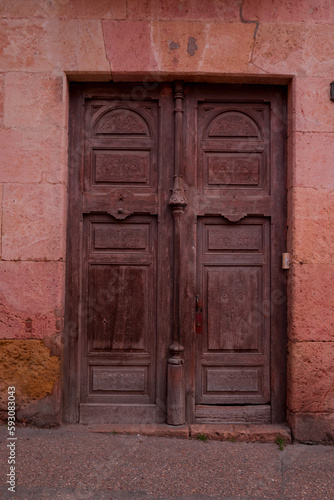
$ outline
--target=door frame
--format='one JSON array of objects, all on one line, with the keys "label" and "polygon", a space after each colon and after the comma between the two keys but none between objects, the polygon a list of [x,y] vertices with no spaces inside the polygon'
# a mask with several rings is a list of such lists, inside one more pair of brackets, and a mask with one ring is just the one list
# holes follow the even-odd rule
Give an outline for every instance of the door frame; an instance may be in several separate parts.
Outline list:
[{"label": "door frame", "polygon": [[[80,367],[79,332],[81,327],[80,308],[81,287],[80,272],[81,265],[76,256],[82,255],[81,227],[82,217],[80,188],[83,182],[82,174],[83,150],[81,146],[85,140],[83,127],[77,126],[84,121],[83,88],[97,86],[107,88],[107,84],[75,84],[70,84],[69,129],[68,192],[67,238],[66,255],[66,293],[64,327],[63,386],[63,421],[71,423],[79,422],[80,382]],[[285,309],[284,322],[284,337],[279,339],[271,339],[271,362],[273,367],[277,369],[278,377],[271,374],[271,387],[274,410],[271,423],[277,423],[286,421],[286,315]],[[226,88],[257,89],[257,93],[263,95],[274,88],[277,90],[277,96],[282,112],[272,115],[272,123],[279,133],[282,140],[283,150],[281,154],[284,159],[284,168],[286,177],[286,103],[286,87],[281,85],[229,85],[222,83],[215,84],[209,83]],[[185,372],[186,396],[186,424],[194,423],[195,399],[194,395],[195,383],[195,377],[192,369],[195,365],[195,343],[190,344],[193,333],[189,328],[183,339],[183,345],[192,345],[192,349],[185,353],[185,361],[189,368]],[[194,309],[192,305],[184,312],[189,314],[190,321],[194,325]],[[72,220],[78,220],[79,224],[71,225]],[[282,290],[282,284],[277,283],[277,289]],[[285,289],[285,308],[286,309],[286,296],[287,290]],[[284,209],[286,221],[286,203]]]}]

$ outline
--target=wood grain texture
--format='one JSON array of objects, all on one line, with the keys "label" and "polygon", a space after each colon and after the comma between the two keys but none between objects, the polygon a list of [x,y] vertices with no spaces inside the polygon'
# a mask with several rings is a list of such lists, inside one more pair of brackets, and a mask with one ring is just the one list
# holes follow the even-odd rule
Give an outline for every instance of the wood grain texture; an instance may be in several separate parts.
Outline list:
[{"label": "wood grain texture", "polygon": [[[187,381],[195,395],[197,407],[206,408],[209,421],[223,423],[231,405],[238,403],[228,421],[240,422],[244,417],[244,410],[253,404],[254,412],[248,417],[257,421],[256,408],[262,405],[265,410],[259,421],[266,422],[277,419],[277,406],[270,406],[277,394],[272,384],[274,363],[276,372],[281,371],[276,364],[277,355],[271,348],[272,342],[280,344],[284,350],[285,336],[283,324],[278,328],[276,317],[285,315],[284,308],[272,300],[273,284],[281,272],[276,263],[280,255],[277,244],[284,245],[285,203],[285,172],[284,161],[281,154],[284,128],[278,118],[284,114],[284,92],[268,87],[251,87],[237,88],[228,85],[189,85],[186,106],[189,113],[186,157],[196,154],[197,164],[196,175],[189,166],[187,185],[194,197],[189,197],[189,210],[196,214],[197,238],[196,292],[203,304],[203,335],[196,335],[196,349],[195,382],[189,377]],[[281,384],[281,395],[286,393]],[[191,123],[198,124],[195,130]],[[194,277],[189,268],[189,277]]]},{"label": "wood grain texture", "polygon": [[257,424],[266,424],[271,422],[271,409],[270,405],[246,406],[242,407],[236,406],[212,407],[205,405],[196,405],[196,423],[200,424],[201,423],[205,424],[210,423],[219,424],[217,423],[228,424],[242,423]]},{"label": "wood grain texture", "polygon": [[176,424],[199,422],[269,423],[285,421],[286,339],[286,280],[280,267],[281,253],[285,251],[286,198],[285,183],[285,90],[278,87],[177,83],[152,85],[144,100],[133,98],[133,84],[77,84],[71,87],[69,197],[66,322],[68,334],[65,340],[64,369],[64,419],[70,422],[78,421],[80,411],[82,422],[165,422]]}]

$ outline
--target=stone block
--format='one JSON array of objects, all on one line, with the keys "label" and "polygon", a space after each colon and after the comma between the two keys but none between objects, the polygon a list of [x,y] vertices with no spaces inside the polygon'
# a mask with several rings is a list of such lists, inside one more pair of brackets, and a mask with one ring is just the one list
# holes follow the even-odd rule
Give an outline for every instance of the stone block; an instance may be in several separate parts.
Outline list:
[{"label": "stone block", "polygon": [[287,401],[288,409],[294,413],[299,412],[301,413],[334,412],[334,368],[333,364],[334,354],[334,342],[297,342],[295,343],[290,343],[288,349],[289,353],[288,358],[288,380]]},{"label": "stone block", "polygon": [[321,219],[295,219],[293,225],[289,228],[293,233],[293,241],[292,248],[293,260],[299,263],[310,264],[332,265],[334,261],[334,247],[333,243],[334,233],[334,213],[331,218]]},{"label": "stone block", "polygon": [[331,75],[324,77],[296,77],[294,80],[294,87],[292,99],[292,112],[294,116],[294,121],[292,130],[306,132],[334,132],[334,124],[333,103],[330,99],[330,84],[333,79]]},{"label": "stone block", "polygon": [[109,73],[111,79],[110,66],[106,57],[101,24],[101,20],[89,20],[52,18],[46,19],[35,18],[31,19],[1,19],[0,24],[0,31],[2,35],[0,41],[0,50],[2,54],[0,65],[0,71],[54,72],[58,74],[62,71],[68,72],[97,73]]},{"label": "stone block", "polygon": [[204,47],[203,53],[198,65],[198,71],[206,73],[224,74],[225,73],[247,73],[249,70],[254,71],[249,66],[254,40],[254,25],[250,24],[216,22],[205,26],[203,41]]},{"label": "stone block", "polygon": [[333,299],[334,265],[310,264],[302,265],[295,263],[289,273],[289,295],[288,300],[289,304],[288,311],[289,337],[291,341],[310,341],[312,342],[321,341],[325,342],[334,341],[334,322]]},{"label": "stone block", "polygon": [[[54,356],[50,356],[50,350],[46,348],[41,340],[18,340],[0,340],[0,361],[1,369],[0,394],[6,394],[8,386],[15,386],[15,400],[17,408],[22,408],[28,403],[34,400],[40,400],[52,392],[54,385],[60,378],[60,361],[58,357]],[[2,401],[2,408],[6,401]]]},{"label": "stone block", "polygon": [[3,260],[65,260],[66,228],[66,188],[60,185],[38,184],[6,184],[4,188],[3,213]]},{"label": "stone block", "polygon": [[313,443],[334,444],[334,415],[326,413],[297,413],[295,414],[288,412],[288,420],[293,436],[294,441],[306,443]]},{"label": "stone block", "polygon": [[119,74],[131,72],[149,72],[158,70],[158,65],[155,53],[155,47],[152,43],[151,34],[151,28],[149,22],[139,21],[127,21],[102,21],[102,25],[107,58],[110,62],[113,74]]},{"label": "stone block", "polygon": [[62,4],[68,4],[70,0],[50,0],[46,2],[38,0],[25,0],[24,2],[20,2],[9,0],[2,0],[0,6],[0,17],[4,19],[22,19],[43,18],[47,18],[58,13]]},{"label": "stone block", "polygon": [[152,21],[152,35],[153,43],[159,65],[159,69],[168,72],[199,72],[201,63],[208,42],[206,35],[205,24],[201,22],[196,22],[190,21],[186,22],[182,21]]},{"label": "stone block", "polygon": [[[0,46],[1,57],[0,66],[0,71],[35,70],[41,69],[46,66],[51,69],[51,65],[47,63],[47,59],[44,54],[44,49],[46,42],[46,33],[43,21],[36,19],[25,20],[23,19],[0,19],[0,33],[1,31]],[[17,2],[11,2],[18,7]]]},{"label": "stone block", "polygon": [[146,21],[128,21],[103,21],[103,26],[107,55],[110,61],[114,78],[120,80],[135,72],[141,75],[157,72],[163,73],[168,72],[197,75],[209,73],[247,72],[253,44],[253,37],[254,29],[251,25],[235,23],[207,23],[196,21],[154,21],[150,23]]},{"label": "stone block", "polygon": [[41,339],[54,336],[59,329],[59,312],[64,309],[65,269],[65,264],[61,262],[18,262],[0,261],[0,338],[6,339],[32,338]]},{"label": "stone block", "polygon": [[148,19],[162,19],[166,20],[179,19],[192,20],[217,19],[221,19],[225,22],[239,21],[239,8],[234,0],[226,0],[223,2],[204,2],[200,0],[184,0],[181,2],[178,0],[169,0],[157,3],[151,0],[128,0],[128,18],[133,20]]},{"label": "stone block", "polygon": [[249,0],[243,4],[243,17],[247,19],[257,19],[261,22],[290,23],[294,22],[310,24],[315,23],[327,23],[333,20],[333,3],[329,0],[305,0],[297,2],[290,0],[272,0],[269,2],[260,2],[257,0]]},{"label": "stone block", "polygon": [[150,0],[127,0],[128,10],[127,14],[127,18],[132,21],[146,20],[150,20],[154,18],[157,19],[157,8],[160,8]]},{"label": "stone block", "polygon": [[54,2],[40,2],[40,0],[25,0],[25,2],[17,2],[10,0],[2,0],[0,4],[0,16],[2,19],[11,18],[27,18],[48,16],[48,12],[49,4]]},{"label": "stone block", "polygon": [[1,145],[0,168],[3,182],[10,183],[35,183],[44,182],[54,184],[60,183],[65,185],[67,181],[67,130],[51,126],[40,128],[16,128],[0,129],[0,141]]},{"label": "stone block", "polygon": [[302,188],[297,187],[290,190],[291,202],[294,218],[315,220],[320,222],[323,221],[327,221],[331,220],[334,214],[334,191],[327,189]]},{"label": "stone block", "polygon": [[195,438],[204,437],[211,440],[232,441],[255,442],[273,442],[277,443],[277,438],[281,438],[285,444],[291,443],[291,437],[290,430],[285,425],[275,424],[277,425],[257,424],[192,424],[190,427],[190,437]]},{"label": "stone block", "polygon": [[127,12],[127,0],[96,0],[93,2],[90,0],[58,0],[58,4],[57,9],[55,9],[57,16],[61,17],[79,19],[125,19]]},{"label": "stone block", "polygon": [[85,19],[122,19],[126,17],[126,0],[96,0],[93,2],[90,0],[51,0],[47,1],[35,0],[26,0],[23,2],[18,2],[10,0],[2,0],[0,7],[0,16],[3,18],[38,18],[59,17]]},{"label": "stone block", "polygon": [[[52,68],[59,68],[70,76],[72,74],[83,73],[94,74],[97,79],[99,74],[105,75],[109,74],[109,81],[111,78],[111,69],[106,54],[101,22],[100,20],[57,19],[53,19],[47,22],[46,29],[47,36],[45,50],[45,55],[48,61],[52,64]],[[121,44],[124,44],[124,40],[121,40]],[[121,50],[118,46],[117,50]]]},{"label": "stone block", "polygon": [[319,133],[305,133],[297,132],[293,134],[294,168],[292,175],[292,187],[302,187],[330,189],[334,189],[334,170],[332,166],[334,154],[334,145],[333,134]]},{"label": "stone block", "polygon": [[301,74],[305,74],[305,61],[304,54],[306,33],[305,32],[305,26],[301,24],[286,24],[266,23],[260,22],[255,42],[252,61],[254,65],[252,71],[260,70],[272,74],[285,74],[289,75]]},{"label": "stone block", "polygon": [[66,115],[66,104],[63,98],[63,88],[64,82],[62,76],[55,76],[51,74],[21,73],[14,72],[5,74],[5,110],[4,119],[6,127],[23,127],[36,128],[65,127],[66,123],[65,119]]},{"label": "stone block", "polygon": [[334,60],[333,56],[334,48],[334,30],[333,19],[331,24],[315,25],[310,25],[306,31],[305,29],[305,50],[304,54],[305,58],[305,64],[306,74],[314,77],[319,76],[328,77],[328,75],[333,75],[334,67]]}]

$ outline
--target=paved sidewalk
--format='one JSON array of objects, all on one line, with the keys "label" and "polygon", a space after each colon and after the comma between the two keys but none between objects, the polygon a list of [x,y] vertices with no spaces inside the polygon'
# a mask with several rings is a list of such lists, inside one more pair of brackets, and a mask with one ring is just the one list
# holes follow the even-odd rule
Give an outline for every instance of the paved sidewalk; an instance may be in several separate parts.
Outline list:
[{"label": "paved sidewalk", "polygon": [[282,451],[276,443],[253,443],[160,437],[93,432],[85,426],[75,425],[52,430],[29,428],[18,428],[16,432],[16,492],[11,494],[7,491],[6,476],[9,471],[6,427],[0,427],[0,499],[10,499],[47,500],[52,499],[67,500],[86,499],[97,500],[166,499],[203,500],[212,498],[221,499],[291,499],[334,500],[334,446],[287,444]]}]

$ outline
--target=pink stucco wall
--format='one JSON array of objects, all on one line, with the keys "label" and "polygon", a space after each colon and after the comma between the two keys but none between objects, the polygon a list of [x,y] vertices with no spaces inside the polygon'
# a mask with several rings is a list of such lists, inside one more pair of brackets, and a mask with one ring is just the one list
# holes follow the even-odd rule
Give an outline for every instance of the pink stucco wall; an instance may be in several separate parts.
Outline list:
[{"label": "pink stucco wall", "polygon": [[[329,97],[330,82],[334,79],[334,2],[330,0],[207,0],[71,0],[3,0],[0,5],[0,140],[1,144],[0,209],[1,232],[0,297],[0,349],[12,358],[17,385],[22,388],[20,417],[53,424],[60,419],[61,370],[54,376],[55,360],[61,357],[62,314],[64,307],[66,245],[68,81],[151,80],[184,78],[190,80],[247,83],[276,83],[289,85],[288,154],[288,250],[292,256],[292,265],[288,273],[288,420],[296,439],[311,441],[334,441],[334,313],[333,308],[334,256],[334,104]],[[45,367],[44,373],[53,372],[52,384],[47,374],[39,380],[41,384],[48,384],[44,392],[33,391],[33,381],[23,383],[27,363]],[[39,350],[27,350],[28,342],[38,342]]]}]

